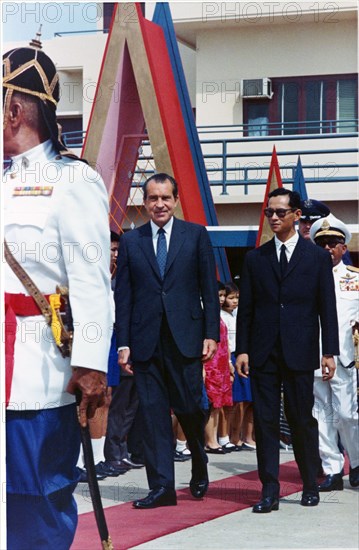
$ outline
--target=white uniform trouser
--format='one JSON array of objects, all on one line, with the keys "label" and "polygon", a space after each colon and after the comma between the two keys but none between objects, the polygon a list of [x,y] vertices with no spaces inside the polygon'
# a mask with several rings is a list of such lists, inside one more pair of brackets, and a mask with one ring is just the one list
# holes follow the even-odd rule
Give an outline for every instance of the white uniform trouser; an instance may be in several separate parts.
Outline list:
[{"label": "white uniform trouser", "polygon": [[314,382],[314,393],[315,401],[313,414],[318,421],[319,435],[319,450],[325,475],[340,473],[344,465],[344,458],[338,447],[338,435],[349,458],[351,468],[359,467],[359,428],[358,421],[357,378],[356,368],[345,369],[337,358],[337,368],[333,379],[325,383],[318,375],[320,371],[316,371]]}]

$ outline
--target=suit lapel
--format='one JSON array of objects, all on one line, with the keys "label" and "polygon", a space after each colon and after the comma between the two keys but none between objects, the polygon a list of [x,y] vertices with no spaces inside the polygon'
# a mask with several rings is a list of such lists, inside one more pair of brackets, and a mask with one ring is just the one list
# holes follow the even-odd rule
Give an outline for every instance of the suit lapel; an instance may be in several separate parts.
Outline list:
[{"label": "suit lapel", "polygon": [[175,218],[174,217],[174,221],[172,229],[169,248],[168,252],[167,261],[165,272],[165,277],[167,273],[176,257],[185,241],[186,229],[185,225]]},{"label": "suit lapel", "polygon": [[[296,245],[290,260],[287,267],[285,274],[283,278],[284,279],[288,276],[302,258],[304,249],[303,244],[303,239],[299,235],[299,239],[297,245]],[[277,255],[274,238],[268,243],[268,248],[266,252],[273,269],[279,281],[282,280],[281,276],[280,267]]]},{"label": "suit lapel", "polygon": [[147,223],[139,228],[140,234],[140,245],[145,256],[147,260],[151,266],[157,276],[161,279],[159,268],[154,250],[152,236],[152,232],[150,222]]},{"label": "suit lapel", "polygon": [[296,246],[295,247],[290,260],[288,264],[287,269],[285,273],[284,278],[286,278],[295,267],[302,258],[304,252],[303,241],[302,237],[299,236],[299,238]]},{"label": "suit lapel", "polygon": [[278,280],[280,281],[281,279],[280,267],[277,255],[275,243],[274,238],[270,241],[269,240],[268,246],[266,252],[273,270]]}]

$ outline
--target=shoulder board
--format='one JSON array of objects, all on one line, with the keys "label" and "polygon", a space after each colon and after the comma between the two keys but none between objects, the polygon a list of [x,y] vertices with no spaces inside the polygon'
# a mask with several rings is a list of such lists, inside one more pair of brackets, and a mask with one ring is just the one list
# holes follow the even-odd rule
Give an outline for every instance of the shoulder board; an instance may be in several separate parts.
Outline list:
[{"label": "shoulder board", "polygon": [[352,272],[359,273],[359,268],[351,265],[346,265],[346,268],[347,270]]}]

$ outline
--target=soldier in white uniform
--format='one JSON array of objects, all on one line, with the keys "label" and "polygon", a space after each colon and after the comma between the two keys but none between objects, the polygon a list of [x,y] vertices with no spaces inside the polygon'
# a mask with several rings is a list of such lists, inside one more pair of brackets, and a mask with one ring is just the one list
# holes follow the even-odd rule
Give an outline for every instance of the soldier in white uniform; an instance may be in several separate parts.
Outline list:
[{"label": "soldier in white uniform", "polygon": [[19,48],[5,54],[3,86],[4,98],[4,155],[11,160],[3,180],[5,236],[10,252],[48,301],[58,285],[68,287],[74,327],[72,357],[63,357],[56,344],[50,328],[31,294],[7,263],[5,271],[7,423],[7,518],[8,550],[17,550],[21,548],[66,550],[71,546],[77,523],[77,508],[72,494],[77,482],[76,462],[79,454],[80,438],[74,393],[80,392],[82,396],[79,421],[83,426],[104,401],[108,352],[113,321],[109,268],[110,234],[108,220],[108,199],[105,187],[98,173],[66,151],[59,139],[56,121],[56,104],[59,98],[58,76],[54,64],[42,51],[32,48]]},{"label": "soldier in white uniform", "polygon": [[344,457],[338,446],[338,436],[349,458],[350,466],[349,480],[352,487],[359,487],[359,437],[357,387],[357,374],[354,362],[354,345],[352,337],[352,323],[359,320],[359,268],[343,264],[342,258],[347,249],[347,245],[352,236],[344,223],[331,215],[317,221],[312,225],[310,235],[312,240],[318,245],[329,250],[332,258],[339,326],[340,354],[336,359],[337,367],[334,377],[328,382],[322,382],[320,368],[316,373],[314,388],[315,401],[314,412],[319,424],[319,447],[323,470],[326,476],[323,482],[318,486],[319,491],[324,492],[343,489],[343,480],[342,471],[344,464]]}]

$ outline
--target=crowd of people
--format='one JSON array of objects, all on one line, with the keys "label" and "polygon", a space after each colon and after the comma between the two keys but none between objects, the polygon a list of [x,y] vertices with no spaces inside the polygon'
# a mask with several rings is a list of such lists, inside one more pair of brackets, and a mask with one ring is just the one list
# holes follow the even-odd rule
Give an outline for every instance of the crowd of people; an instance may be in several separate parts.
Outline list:
[{"label": "crowd of people", "polygon": [[[209,235],[203,226],[178,219],[173,214],[180,198],[176,180],[167,173],[154,174],[143,185],[144,206],[151,221],[120,236],[109,232],[107,191],[99,175],[63,147],[56,122],[56,106],[60,94],[55,64],[40,50],[21,47],[4,55],[4,152],[11,161],[5,173],[4,201],[6,252],[5,278],[7,415],[6,420],[7,526],[8,548],[69,549],[78,523],[73,492],[78,482],[88,480],[80,448],[79,426],[90,426],[98,479],[123,474],[131,468],[145,467],[150,493],[132,504],[135,510],[177,505],[174,462],[191,460],[190,491],[194,499],[203,499],[209,487],[208,455],[248,450],[256,452],[263,495],[252,511],[266,514],[280,507],[279,463],[282,396],[285,417],[303,485],[301,506],[311,507],[319,504],[320,492],[343,489],[344,453],[350,461],[349,481],[352,487],[359,487],[358,415],[356,366],[352,329],[358,321],[359,269],[343,262],[351,236],[347,225],[332,215],[324,204],[314,200],[301,203],[298,193],[281,187],[271,192],[265,210],[274,238],[246,254],[239,284],[217,282],[215,261]],[[50,181],[51,168],[62,177]],[[321,467],[325,478],[317,482]],[[66,286],[70,301],[62,296]]]}]

